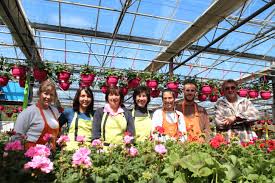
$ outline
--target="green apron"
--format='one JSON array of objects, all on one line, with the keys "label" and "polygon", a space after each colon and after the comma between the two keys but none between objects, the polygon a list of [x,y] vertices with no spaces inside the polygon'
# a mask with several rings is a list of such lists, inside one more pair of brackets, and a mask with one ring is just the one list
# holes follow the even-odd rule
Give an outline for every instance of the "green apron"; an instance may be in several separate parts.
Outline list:
[{"label": "green apron", "polygon": [[110,116],[109,114],[105,113],[104,113],[102,118],[101,127],[101,136],[105,143],[108,144],[119,144],[123,143],[124,132],[126,131],[127,127],[127,122],[123,112],[115,116]]},{"label": "green apron", "polygon": [[135,111],[133,108],[132,113],[132,115],[134,118],[135,129],[136,141],[144,141],[149,138],[151,133],[152,127],[152,121],[149,113],[148,111],[148,115],[143,117],[135,117]]},{"label": "green apron", "polygon": [[[86,120],[79,118],[77,112],[75,112],[74,117],[72,121],[71,125],[68,131],[68,135],[70,139],[70,142],[67,143],[66,150],[75,150],[79,148],[78,146],[78,142],[76,140],[76,136],[80,135],[81,136],[85,136],[85,141],[84,145],[87,146],[91,144],[92,132],[92,124],[93,118],[90,114],[91,120]],[[76,128],[76,123],[78,124],[77,127],[79,128]]]}]

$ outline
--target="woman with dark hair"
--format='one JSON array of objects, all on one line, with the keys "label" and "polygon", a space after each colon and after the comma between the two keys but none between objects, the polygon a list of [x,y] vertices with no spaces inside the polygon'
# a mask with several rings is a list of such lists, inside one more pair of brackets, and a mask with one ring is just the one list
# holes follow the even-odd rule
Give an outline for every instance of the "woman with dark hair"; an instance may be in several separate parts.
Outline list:
[{"label": "woman with dark hair", "polygon": [[85,136],[85,141],[89,143],[91,142],[92,129],[93,113],[94,99],[92,91],[89,87],[82,87],[77,90],[77,91],[73,101],[73,108],[65,109],[64,111],[59,118],[59,122],[60,126],[67,124],[67,130],[66,130],[70,139],[70,141],[67,145],[67,150],[72,150],[78,147],[77,138],[77,136]]},{"label": "woman with dark hair", "polygon": [[148,87],[144,86],[139,86],[141,87],[137,87],[134,91],[133,96],[134,103],[135,105],[132,111],[132,115],[134,119],[135,128],[136,132],[136,140],[139,141],[144,141],[150,137],[150,136],[152,125],[151,115],[148,110],[147,107],[150,101],[150,91]]},{"label": "woman with dark hair", "polygon": [[106,103],[104,107],[96,110],[94,117],[93,128],[92,127],[93,135],[93,139],[104,139],[104,145],[115,144],[123,143],[122,142],[124,136],[124,132],[129,132],[134,137],[135,129],[133,119],[130,112],[125,107],[121,107],[123,104],[123,95],[117,87],[110,87],[107,91],[105,97]]}]

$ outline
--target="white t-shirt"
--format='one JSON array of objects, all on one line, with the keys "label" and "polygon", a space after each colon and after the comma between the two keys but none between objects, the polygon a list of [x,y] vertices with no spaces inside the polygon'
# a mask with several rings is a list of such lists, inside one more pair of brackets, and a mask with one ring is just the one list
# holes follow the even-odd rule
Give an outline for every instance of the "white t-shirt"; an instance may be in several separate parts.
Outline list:
[{"label": "white t-shirt", "polygon": [[[39,108],[35,106],[37,105],[34,105],[30,106],[19,114],[14,127],[15,132],[17,133],[15,138],[19,138],[19,136],[23,134],[27,136],[27,141],[34,142],[36,142],[39,138],[44,128],[44,121],[40,113]],[[55,119],[50,109],[43,110],[43,111],[48,124],[51,128],[55,129],[59,127],[58,121]],[[55,107],[51,107],[56,117],[57,119],[60,115],[58,111]]]},{"label": "white t-shirt", "polygon": [[[167,122],[170,123],[176,123],[177,121],[179,122],[178,127],[180,132],[182,132],[182,134],[187,134],[186,128],[186,124],[185,123],[183,114],[179,111],[175,110],[176,111],[166,112],[165,113]],[[158,109],[153,113],[152,122],[152,132],[158,126],[162,126],[163,118],[162,109]],[[184,141],[188,140],[187,139],[187,135],[184,135],[181,140]]]}]

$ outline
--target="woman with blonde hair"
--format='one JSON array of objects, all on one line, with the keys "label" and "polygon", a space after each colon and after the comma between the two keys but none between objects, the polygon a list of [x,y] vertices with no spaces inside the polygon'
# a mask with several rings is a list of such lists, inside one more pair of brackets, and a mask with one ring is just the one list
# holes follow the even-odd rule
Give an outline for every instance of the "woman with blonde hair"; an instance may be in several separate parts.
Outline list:
[{"label": "woman with blonde hair", "polygon": [[18,117],[16,121],[14,129],[16,133],[15,138],[19,140],[22,136],[26,136],[26,147],[27,149],[38,144],[49,144],[55,150],[55,144],[59,131],[59,125],[58,121],[59,113],[57,109],[50,104],[54,103],[57,99],[56,88],[54,83],[48,79],[42,82],[37,93],[39,98],[36,104],[30,106],[21,112]]}]

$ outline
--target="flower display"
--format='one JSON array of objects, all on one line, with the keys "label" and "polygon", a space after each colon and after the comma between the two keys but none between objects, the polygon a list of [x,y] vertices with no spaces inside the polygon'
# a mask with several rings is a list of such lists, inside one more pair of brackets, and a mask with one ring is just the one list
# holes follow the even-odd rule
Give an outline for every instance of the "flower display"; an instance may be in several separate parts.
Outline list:
[{"label": "flower display", "polygon": [[4,150],[7,151],[19,151],[24,149],[23,144],[22,146],[21,141],[17,140],[16,141],[7,143],[8,144],[5,144]]},{"label": "flower display", "polygon": [[86,142],[85,141],[85,136],[80,136],[80,135],[76,137],[76,141],[82,143]]},{"label": "flower display", "polygon": [[90,160],[90,157],[88,156],[91,152],[89,149],[85,148],[81,147],[83,148],[78,149],[73,155],[72,160],[73,158],[72,164],[73,162],[73,166],[84,166],[82,167],[87,168],[91,166],[92,164]]},{"label": "flower display", "polygon": [[47,142],[49,142],[52,138],[53,137],[52,134],[47,133],[43,136],[43,140]]},{"label": "flower display", "polygon": [[47,146],[38,144],[36,146],[32,147],[31,147],[25,152],[25,156],[31,158],[32,158],[36,156],[40,156],[47,157],[51,154],[50,150]]},{"label": "flower display", "polygon": [[134,138],[133,136],[126,135],[126,137],[125,135],[123,139],[125,144],[130,144],[131,142]]},{"label": "flower display", "polygon": [[154,149],[155,149],[155,153],[156,151],[157,153],[162,155],[166,153],[167,151],[166,147],[162,144],[157,144],[159,145],[156,145]]},{"label": "flower display", "polygon": [[211,139],[210,144],[212,147],[216,149],[220,147],[221,145],[226,144],[226,142],[223,136],[224,135],[218,134],[213,138]]},{"label": "flower display", "polygon": [[59,139],[57,140],[57,144],[61,146],[63,145],[67,145],[65,144],[70,141],[69,137],[66,135],[61,135]]},{"label": "flower display", "polygon": [[129,150],[129,155],[132,157],[134,157],[138,155],[138,151],[137,148],[133,147],[130,147]]},{"label": "flower display", "polygon": [[100,139],[96,139],[92,141],[92,146],[95,147],[102,146],[102,143]]},{"label": "flower display", "polygon": [[53,163],[51,162],[49,158],[42,156],[34,156],[32,160],[24,165],[24,169],[29,169],[29,168],[41,170],[39,171],[46,173],[50,173],[53,169]]}]

